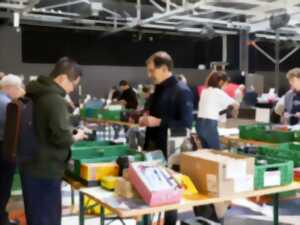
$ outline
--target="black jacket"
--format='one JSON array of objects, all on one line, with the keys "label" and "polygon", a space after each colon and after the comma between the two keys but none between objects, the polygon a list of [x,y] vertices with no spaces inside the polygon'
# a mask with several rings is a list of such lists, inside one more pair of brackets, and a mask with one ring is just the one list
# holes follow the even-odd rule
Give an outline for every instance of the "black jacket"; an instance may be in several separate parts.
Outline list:
[{"label": "black jacket", "polygon": [[136,95],[135,91],[131,88],[130,88],[126,90],[122,92],[122,93],[119,100],[124,100],[126,101],[126,105],[125,108],[128,109],[137,109],[138,105],[137,95]]},{"label": "black jacket", "polygon": [[51,79],[52,78],[42,76],[36,81],[32,81],[26,88],[27,96],[31,97],[34,103],[34,120],[36,124],[37,138],[41,147],[31,162],[29,162],[22,166],[23,171],[33,176],[41,178],[59,179],[63,177],[67,164],[70,153],[70,148],[73,142],[72,132],[66,100],[64,99],[66,92]]},{"label": "black jacket", "polygon": [[147,128],[146,133],[146,139],[144,149],[147,150],[153,150],[158,149],[163,151],[166,157],[167,155],[167,138],[169,128],[174,129],[182,129],[191,128],[192,126],[193,117],[192,113],[193,109],[193,96],[191,91],[188,86],[181,82],[178,82],[174,76],[173,76],[168,79],[155,87],[155,91],[151,99],[150,110],[150,115],[161,119],[162,121],[160,127],[151,128]]}]

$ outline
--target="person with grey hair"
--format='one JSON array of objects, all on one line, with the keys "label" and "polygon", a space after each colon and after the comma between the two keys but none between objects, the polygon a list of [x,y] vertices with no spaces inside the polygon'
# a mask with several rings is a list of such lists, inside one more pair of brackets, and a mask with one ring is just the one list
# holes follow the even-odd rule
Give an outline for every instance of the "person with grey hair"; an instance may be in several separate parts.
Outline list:
[{"label": "person with grey hair", "polygon": [[2,80],[2,79],[5,75],[5,73],[4,72],[0,72],[0,80]]},{"label": "person with grey hair", "polygon": [[4,129],[6,117],[6,110],[7,106],[12,100],[17,99],[25,94],[23,87],[23,83],[21,78],[12,74],[4,76],[0,82],[1,87],[0,94],[0,225],[15,225],[19,223],[16,221],[10,221],[8,217],[8,213],[6,211],[6,207],[10,197],[13,180],[14,175],[16,166],[14,162],[8,161],[6,160],[2,151],[2,146],[4,134]]}]

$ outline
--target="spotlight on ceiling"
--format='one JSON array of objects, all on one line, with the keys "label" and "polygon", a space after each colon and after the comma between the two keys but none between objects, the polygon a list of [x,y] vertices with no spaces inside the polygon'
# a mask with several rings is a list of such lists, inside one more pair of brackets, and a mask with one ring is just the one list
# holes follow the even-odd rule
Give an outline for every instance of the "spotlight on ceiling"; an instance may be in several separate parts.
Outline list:
[{"label": "spotlight on ceiling", "polygon": [[211,40],[212,39],[216,37],[217,35],[216,31],[215,30],[212,25],[205,25],[202,30],[201,29],[200,35],[202,38]]}]

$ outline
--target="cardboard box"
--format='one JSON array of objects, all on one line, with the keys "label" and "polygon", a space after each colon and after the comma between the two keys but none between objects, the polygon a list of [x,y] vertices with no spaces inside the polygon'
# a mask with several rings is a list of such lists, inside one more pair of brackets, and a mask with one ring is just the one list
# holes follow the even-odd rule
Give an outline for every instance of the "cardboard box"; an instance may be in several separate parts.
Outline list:
[{"label": "cardboard box", "polygon": [[116,194],[125,198],[133,198],[138,196],[138,195],[134,189],[133,186],[130,181],[129,181],[124,178],[118,178],[116,183],[115,192]]},{"label": "cardboard box", "polygon": [[221,197],[235,193],[249,191],[254,191],[254,180],[255,158],[247,157],[231,153],[211,150],[201,150],[201,151],[182,153],[180,160],[180,167],[182,173],[190,177],[200,193]]},{"label": "cardboard box", "polygon": [[174,204],[180,202],[182,196],[183,190],[180,184],[176,180],[172,174],[164,167],[157,164],[157,162],[139,162],[139,163],[131,163],[128,172],[130,182],[132,183],[135,189],[149,206],[159,206],[169,204]]},{"label": "cardboard box", "polygon": [[256,107],[255,121],[261,123],[270,123],[271,121],[271,109],[267,108],[262,108]]},{"label": "cardboard box", "polygon": [[87,164],[82,164],[81,166],[80,173],[80,177],[85,180],[88,181],[98,181],[107,176],[118,176],[119,170],[119,168],[117,164],[115,163],[91,163]]}]

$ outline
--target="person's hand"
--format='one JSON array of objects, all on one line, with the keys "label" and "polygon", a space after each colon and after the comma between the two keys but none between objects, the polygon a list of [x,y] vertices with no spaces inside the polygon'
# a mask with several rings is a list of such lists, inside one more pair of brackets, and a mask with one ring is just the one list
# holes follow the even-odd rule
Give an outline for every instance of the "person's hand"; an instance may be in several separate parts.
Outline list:
[{"label": "person's hand", "polygon": [[238,118],[240,105],[238,104],[234,104],[233,107],[232,114],[233,118]]},{"label": "person's hand", "polygon": [[298,118],[300,118],[300,112],[299,112],[294,115]]},{"label": "person's hand", "polygon": [[89,137],[85,134],[84,130],[79,129],[78,131],[77,129],[77,133],[73,135],[73,138],[76,142],[79,141],[83,140],[88,138]]},{"label": "person's hand", "polygon": [[156,127],[160,126],[161,122],[161,119],[151,116],[144,116],[140,118],[139,123],[140,126],[151,127]]},{"label": "person's hand", "polygon": [[287,119],[290,117],[290,113],[286,112],[284,112],[283,116],[286,120]]},{"label": "person's hand", "polygon": [[84,126],[83,129],[82,129],[85,134],[91,134],[94,132],[92,130]]},{"label": "person's hand", "polygon": [[124,106],[128,105],[126,104],[128,103],[124,100],[120,100],[119,103],[120,104]]}]

